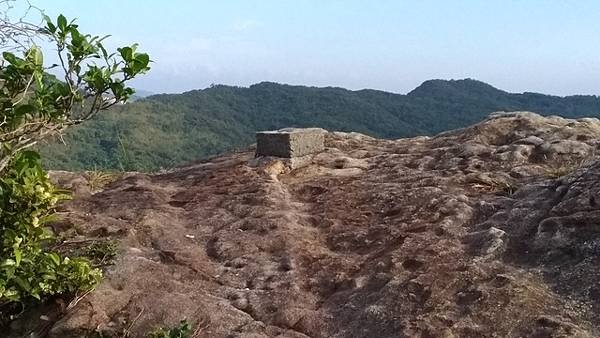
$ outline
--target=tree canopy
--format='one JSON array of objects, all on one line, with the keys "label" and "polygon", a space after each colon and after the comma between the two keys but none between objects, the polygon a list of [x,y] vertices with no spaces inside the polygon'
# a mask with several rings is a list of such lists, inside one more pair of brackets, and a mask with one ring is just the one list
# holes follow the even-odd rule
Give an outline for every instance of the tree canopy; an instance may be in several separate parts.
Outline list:
[{"label": "tree canopy", "polygon": [[529,110],[546,115],[554,114],[569,117],[600,116],[600,99],[594,96],[557,97],[532,93],[512,94],[475,80],[460,80],[454,81],[430,80],[406,95],[373,90],[352,91],[340,88],[322,88],[284,85],[266,82],[247,87],[217,85],[201,90],[195,90],[180,94],[155,95],[129,104],[116,106],[88,123],[73,129],[64,136],[65,144],[57,142],[44,145],[41,149],[49,168],[72,170],[95,169],[139,170],[146,171],[169,167],[222,152],[248,146],[254,143],[254,131],[291,127],[320,127],[330,130],[355,131],[378,137],[395,138],[434,134],[451,129],[460,128],[480,121],[495,111]]}]

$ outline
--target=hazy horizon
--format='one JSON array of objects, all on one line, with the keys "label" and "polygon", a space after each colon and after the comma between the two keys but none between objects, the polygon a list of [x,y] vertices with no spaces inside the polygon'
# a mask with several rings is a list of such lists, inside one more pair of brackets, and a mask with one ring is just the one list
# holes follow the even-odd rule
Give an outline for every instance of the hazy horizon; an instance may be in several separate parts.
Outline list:
[{"label": "hazy horizon", "polygon": [[247,86],[264,81],[322,87],[341,87],[353,90],[366,88],[404,94],[430,79],[454,79],[473,78],[509,92],[535,92],[562,96],[578,94],[600,95],[600,3],[591,1],[566,2],[550,1],[463,1],[459,3],[442,1],[404,2],[380,1],[375,5],[359,1],[315,1],[205,2],[173,1],[168,5],[158,2],[127,1],[77,2],[66,0],[31,0],[32,4],[44,9],[51,17],[63,12],[68,18],[76,18],[84,31],[99,35],[110,34],[109,46],[138,42],[141,50],[149,52],[154,62],[152,72],[132,84],[137,88],[156,93],[175,93],[204,88],[214,84]]},{"label": "hazy horizon", "polygon": [[221,83],[215,83],[202,87],[186,89],[187,90],[172,92],[156,92],[147,90],[144,88],[137,87],[135,91],[141,91],[144,96],[147,96],[159,94],[180,94],[191,91],[207,89],[211,87],[220,85],[225,86],[247,88],[265,82],[288,86],[299,86],[317,88],[338,88],[351,91],[372,90],[387,92],[393,94],[406,95],[424,83],[431,80],[452,81],[456,81],[471,80],[481,82],[491,86],[498,90],[511,94],[535,93],[550,96],[565,97],[582,95],[587,96],[600,96],[600,94],[593,94],[595,93],[586,94],[576,93],[563,95],[559,94],[555,94],[526,90],[517,92],[504,89],[487,82],[472,78],[448,79],[433,78],[424,80],[416,86],[404,92],[398,92],[389,90],[366,87],[362,88],[347,88],[342,86],[326,85],[320,85],[302,84],[271,81],[261,81],[244,85]]}]

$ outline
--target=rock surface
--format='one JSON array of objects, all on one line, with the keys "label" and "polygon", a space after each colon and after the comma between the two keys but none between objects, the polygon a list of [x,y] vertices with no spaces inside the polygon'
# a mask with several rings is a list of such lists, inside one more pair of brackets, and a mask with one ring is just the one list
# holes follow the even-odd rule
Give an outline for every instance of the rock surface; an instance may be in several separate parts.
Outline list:
[{"label": "rock surface", "polygon": [[[253,150],[225,155],[157,175],[132,174],[109,184],[101,192],[91,193],[87,190],[62,207],[63,220],[54,227],[77,238],[110,237],[120,242],[118,260],[106,269],[104,282],[70,309],[52,317],[52,306],[43,314],[53,320],[41,323],[38,312],[27,319],[28,325],[13,325],[12,336],[24,335],[24,326],[47,332],[50,337],[78,337],[94,331],[116,337],[140,337],[158,325],[173,325],[185,317],[194,325],[196,337],[592,337],[600,334],[600,164],[593,159],[600,139],[600,121],[593,119],[569,120],[522,112],[497,114],[474,126],[436,136],[396,140],[379,140],[355,133],[328,133],[325,137],[326,150],[314,156],[308,165],[293,171],[277,159],[250,166]],[[72,182],[80,182],[82,177],[73,173]]]}]

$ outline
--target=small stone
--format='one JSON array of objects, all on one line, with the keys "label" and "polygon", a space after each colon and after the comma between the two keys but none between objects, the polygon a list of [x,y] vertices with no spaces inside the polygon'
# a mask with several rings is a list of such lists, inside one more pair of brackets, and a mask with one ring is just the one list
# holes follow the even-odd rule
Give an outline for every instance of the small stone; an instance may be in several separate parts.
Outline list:
[{"label": "small stone", "polygon": [[248,309],[249,305],[249,302],[247,298],[245,297],[240,297],[234,300],[233,300],[231,304],[236,308],[243,311],[244,310]]},{"label": "small stone", "polygon": [[514,144],[532,145],[535,146],[541,145],[545,141],[541,138],[536,136],[531,135],[531,136],[526,137],[518,140],[513,143]]}]

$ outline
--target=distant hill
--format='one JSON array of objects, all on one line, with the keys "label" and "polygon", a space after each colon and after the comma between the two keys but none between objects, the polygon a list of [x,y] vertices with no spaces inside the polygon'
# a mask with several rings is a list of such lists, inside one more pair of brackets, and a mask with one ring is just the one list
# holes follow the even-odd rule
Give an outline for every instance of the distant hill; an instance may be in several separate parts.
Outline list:
[{"label": "distant hill", "polygon": [[429,80],[405,95],[373,90],[352,91],[341,88],[328,87],[324,88],[296,86],[265,82],[246,87],[218,85],[201,90],[195,90],[180,94],[167,94],[153,95],[119,107],[100,115],[94,120],[70,131],[64,138],[67,144],[52,142],[41,147],[49,168],[75,170],[95,168],[133,170],[154,170],[173,166],[191,160],[246,146],[253,142],[255,130],[275,129],[286,127],[320,127],[330,130],[355,131],[383,138],[396,138],[420,135],[429,135],[469,125],[482,120],[493,111],[529,110],[545,115],[559,115],[570,118],[585,117],[600,117],[600,99],[596,96],[575,96],[561,97],[532,93],[514,94],[500,90],[480,81],[466,79],[462,80]]},{"label": "distant hill", "polygon": [[143,98],[153,95],[157,94],[146,90],[139,89],[135,89],[135,92],[132,98],[131,99],[132,101],[136,101]]}]

